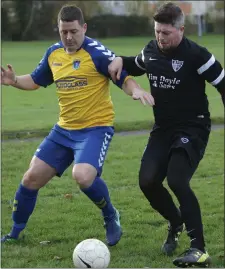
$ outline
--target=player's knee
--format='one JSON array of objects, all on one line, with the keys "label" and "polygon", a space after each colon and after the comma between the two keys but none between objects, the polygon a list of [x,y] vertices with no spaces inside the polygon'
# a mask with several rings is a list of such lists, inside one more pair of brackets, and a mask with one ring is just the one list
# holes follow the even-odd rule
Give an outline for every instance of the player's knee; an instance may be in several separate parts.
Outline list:
[{"label": "player's knee", "polygon": [[80,186],[81,187],[88,187],[91,185],[95,178],[97,174],[97,173],[96,169],[92,166],[88,164],[76,164],[73,169],[72,174],[73,177]]},{"label": "player's knee", "polygon": [[30,169],[24,174],[22,181],[22,184],[29,189],[38,189],[42,187],[40,184],[39,176],[38,175],[34,170]]},{"label": "player's knee", "polygon": [[154,177],[149,173],[145,172],[141,170],[140,169],[139,176],[139,186],[142,191],[145,191],[147,189],[151,189],[154,183]]},{"label": "player's knee", "polygon": [[180,177],[174,173],[175,174],[167,176],[167,180],[169,188],[176,194],[179,194],[177,195],[184,193],[188,188],[189,190],[190,186],[188,178],[184,178]]},{"label": "player's knee", "polygon": [[181,187],[182,189],[182,182],[178,180],[175,178],[173,178],[167,177],[167,180],[169,188],[174,192],[180,191],[179,190]]},{"label": "player's knee", "polygon": [[94,179],[94,178],[89,176],[89,171],[85,170],[77,170],[72,173],[73,177],[76,181],[81,187],[89,187],[92,183]]}]

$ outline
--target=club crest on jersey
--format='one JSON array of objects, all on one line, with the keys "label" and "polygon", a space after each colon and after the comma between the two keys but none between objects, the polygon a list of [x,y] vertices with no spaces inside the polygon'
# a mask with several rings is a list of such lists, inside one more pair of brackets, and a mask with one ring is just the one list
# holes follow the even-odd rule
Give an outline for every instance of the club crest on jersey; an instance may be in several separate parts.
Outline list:
[{"label": "club crest on jersey", "polygon": [[175,72],[179,71],[181,67],[182,67],[184,62],[182,61],[176,60],[172,60],[172,65],[173,69]]},{"label": "club crest on jersey", "polygon": [[76,71],[80,66],[80,60],[76,60],[73,62],[73,66]]}]

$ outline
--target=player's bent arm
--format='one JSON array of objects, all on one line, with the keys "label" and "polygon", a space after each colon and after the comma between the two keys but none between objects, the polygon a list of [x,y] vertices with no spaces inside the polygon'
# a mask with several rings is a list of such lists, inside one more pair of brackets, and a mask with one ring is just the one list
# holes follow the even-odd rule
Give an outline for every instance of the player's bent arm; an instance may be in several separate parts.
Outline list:
[{"label": "player's bent arm", "polygon": [[[105,51],[104,51],[97,49],[95,50],[95,54],[97,51],[98,55],[98,61],[96,64],[97,70],[102,74],[111,79],[115,85],[124,90],[128,95],[132,95],[132,91],[134,87],[140,89],[140,86],[136,83],[137,82],[129,77],[128,71],[123,68],[122,67],[121,57],[115,57],[115,54],[105,47],[99,43],[95,43],[98,44],[98,48],[101,47],[105,48]],[[121,73],[119,77],[114,79],[113,80],[112,75],[116,70],[118,73],[118,69],[121,69]],[[146,71],[142,70],[142,74],[146,73],[144,72]],[[116,63],[116,59],[120,61]],[[93,50],[96,47],[92,46]],[[135,62],[135,57],[133,57],[134,59],[134,64]],[[115,64],[113,67],[113,63]]]},{"label": "player's bent arm", "polygon": [[[95,63],[98,72],[102,74],[106,77],[112,80],[115,85],[124,90],[126,94],[131,96],[135,100],[140,100],[142,104],[146,104],[147,103],[150,105],[154,105],[154,98],[150,95],[152,94],[148,93],[142,89],[140,87],[134,80],[129,77],[127,72],[124,68],[119,72],[121,72],[119,76],[117,74],[116,79],[113,79],[112,74],[121,69],[121,64],[120,60],[119,63],[115,64],[114,68],[112,68],[111,62],[116,58],[114,53],[112,52],[96,41],[93,41],[95,42],[88,44],[91,45],[92,50],[91,52],[89,47],[88,49],[90,54],[94,50],[96,56]],[[143,75],[145,72],[144,63],[142,57],[141,59],[142,63],[141,62],[142,66],[143,67],[138,69],[143,69]],[[38,83],[39,85],[43,85],[39,82]],[[109,65],[111,65],[111,69],[110,69]],[[138,55],[136,58],[140,56]],[[135,57],[134,60],[135,62]]]},{"label": "player's bent arm", "polygon": [[26,74],[28,75],[17,76],[15,77],[15,81],[11,86],[15,87],[16,88],[23,90],[27,90],[27,91],[31,90],[35,90],[39,88],[40,86],[34,83],[34,81],[30,74]]},{"label": "player's bent arm", "polygon": [[200,76],[201,76],[208,82],[217,89],[221,96],[224,105],[225,107],[225,74],[224,69],[219,61],[215,58],[213,54],[210,53],[207,49],[203,47],[199,47],[199,49],[198,54],[196,58],[197,62],[197,71]]},{"label": "player's bent arm", "polygon": [[146,71],[144,67],[138,62],[138,55],[137,57],[129,56],[131,57],[123,56],[119,56],[122,58],[123,64],[123,69],[125,69],[129,75],[136,76],[140,76],[146,73]]}]

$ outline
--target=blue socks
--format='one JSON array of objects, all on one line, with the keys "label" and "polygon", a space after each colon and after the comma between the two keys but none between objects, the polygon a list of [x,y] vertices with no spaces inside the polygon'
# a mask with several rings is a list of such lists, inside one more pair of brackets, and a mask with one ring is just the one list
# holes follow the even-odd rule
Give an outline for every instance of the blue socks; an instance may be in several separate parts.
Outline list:
[{"label": "blue socks", "polygon": [[10,233],[10,236],[17,239],[18,238],[20,233],[25,227],[28,220],[34,209],[36,202],[38,191],[39,190],[32,190],[28,189],[21,184],[20,185],[16,193],[14,201],[13,208],[12,218],[14,222],[12,229]]},{"label": "blue socks", "polygon": [[107,186],[103,180],[101,178],[97,177],[96,177],[92,184],[92,185],[87,188],[81,189],[89,198],[91,200],[101,209],[103,214],[104,218],[110,218],[115,215],[115,210],[110,200],[110,198]]},{"label": "blue socks", "polygon": [[[21,231],[25,228],[29,218],[33,211],[37,200],[38,190],[31,190],[20,184],[20,185],[16,193],[14,201],[13,208],[12,218],[14,222],[12,229],[10,233],[10,236],[16,239],[18,238]],[[115,210],[110,200],[108,189],[104,181],[100,177],[96,177],[91,186],[85,189],[81,189],[89,198],[91,200],[101,209],[103,214],[104,218],[112,218],[115,214]]]}]

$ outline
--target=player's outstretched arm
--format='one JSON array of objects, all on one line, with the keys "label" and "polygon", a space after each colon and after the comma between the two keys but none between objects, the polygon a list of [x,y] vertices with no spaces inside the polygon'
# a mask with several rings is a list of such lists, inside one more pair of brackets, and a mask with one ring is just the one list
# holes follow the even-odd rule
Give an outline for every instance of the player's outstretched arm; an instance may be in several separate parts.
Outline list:
[{"label": "player's outstretched arm", "polygon": [[131,78],[127,78],[124,83],[123,82],[122,88],[127,95],[132,96],[133,99],[136,100],[140,100],[140,102],[144,105],[149,104],[147,105],[154,106],[155,104],[155,102],[153,96],[148,92],[147,92],[141,88],[139,84],[133,79]]},{"label": "player's outstretched arm", "polygon": [[35,90],[39,88],[39,85],[35,84],[30,74],[20,76],[16,76],[15,72],[13,69],[12,65],[8,64],[6,69],[2,67],[1,68],[1,84],[4,85],[8,86],[12,86],[19,89],[26,90]]}]

